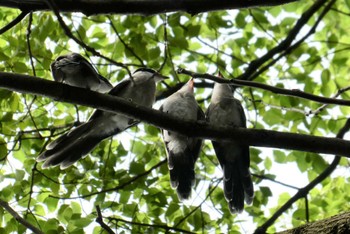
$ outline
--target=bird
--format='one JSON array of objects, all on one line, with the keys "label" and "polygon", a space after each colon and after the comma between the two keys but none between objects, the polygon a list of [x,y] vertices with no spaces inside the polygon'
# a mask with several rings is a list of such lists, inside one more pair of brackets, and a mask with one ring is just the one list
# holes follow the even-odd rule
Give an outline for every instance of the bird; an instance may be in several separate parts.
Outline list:
[{"label": "bird", "polygon": [[[188,137],[184,135],[172,131],[162,130],[162,136],[165,146],[167,154],[169,173],[170,171],[170,181],[172,188],[176,189],[178,197],[181,201],[189,198],[191,194],[191,190],[195,183],[195,163],[199,156],[202,144],[202,140],[197,138]],[[193,91],[194,85],[193,79],[191,79],[185,84],[179,90],[164,100],[164,103],[160,106],[160,111],[164,112],[183,120],[205,120],[205,114],[198,105],[195,99]]]},{"label": "bird", "polygon": [[105,93],[110,91],[113,87],[111,83],[104,77],[98,73],[90,63],[81,55],[77,53],[72,53],[70,54],[64,55],[57,57],[55,61],[51,65],[51,70],[53,77],[55,81],[67,84],[72,86],[84,88],[94,91]]},{"label": "bird", "polygon": [[[244,199],[247,204],[251,204],[254,196],[254,191],[251,176],[249,169],[250,163],[250,159],[249,146],[241,144],[233,140],[212,140],[213,147],[219,162],[223,170],[223,179],[224,195],[229,205],[229,209],[231,213],[241,213],[244,208]],[[206,112],[206,120],[211,124],[217,126],[226,127],[228,126],[246,128],[246,119],[243,108],[239,100],[233,97],[233,87],[227,84],[219,83],[215,83],[213,90],[210,104]]]},{"label": "bird", "polygon": [[[129,117],[122,114],[108,112],[100,110],[95,110],[87,122],[80,125],[66,133],[47,145],[46,150],[38,156],[37,160],[38,162],[45,161],[42,167],[45,168],[52,166],[60,165],[61,170],[70,166],[90,152],[98,143],[107,138],[121,132],[138,123],[138,122]],[[156,82],[168,78],[153,70],[148,68],[139,68],[133,73],[132,78],[129,78],[122,81],[111,90],[108,94],[129,100],[141,106],[152,107],[155,100]]]}]

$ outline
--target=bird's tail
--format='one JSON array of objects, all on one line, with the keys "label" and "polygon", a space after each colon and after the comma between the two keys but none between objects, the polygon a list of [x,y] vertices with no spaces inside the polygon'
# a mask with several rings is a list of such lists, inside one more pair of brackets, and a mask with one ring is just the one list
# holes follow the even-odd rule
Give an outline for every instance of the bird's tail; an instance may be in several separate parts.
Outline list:
[{"label": "bird's tail", "polygon": [[253,185],[249,168],[245,166],[243,162],[239,161],[242,159],[238,159],[234,162],[228,162],[223,166],[224,174],[224,191],[225,197],[228,201],[231,214],[232,213],[242,213],[244,206],[244,200],[247,204],[251,204],[254,196],[254,192]]},{"label": "bird's tail", "polygon": [[83,124],[68,132],[49,144],[46,148],[47,150],[40,154],[36,161],[45,161],[42,167],[45,168],[58,165],[63,169],[68,167],[90,152],[103,138],[97,134],[92,134],[94,133],[89,130],[93,129],[94,122],[90,121]]},{"label": "bird's tail", "polygon": [[189,198],[191,194],[191,190],[195,183],[195,173],[194,169],[195,163],[191,154],[189,150],[185,150],[184,152],[177,154],[169,154],[168,161],[168,166],[169,166],[171,186],[176,189],[178,196],[180,200],[184,200]]}]

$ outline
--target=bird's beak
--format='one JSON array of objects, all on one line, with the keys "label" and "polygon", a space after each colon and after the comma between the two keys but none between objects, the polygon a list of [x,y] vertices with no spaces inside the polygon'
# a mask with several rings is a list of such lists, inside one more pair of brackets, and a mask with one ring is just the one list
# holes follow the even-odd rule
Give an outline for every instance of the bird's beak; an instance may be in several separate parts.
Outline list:
[{"label": "bird's beak", "polygon": [[194,86],[194,78],[191,78],[188,82],[189,85],[192,90],[193,90]]}]

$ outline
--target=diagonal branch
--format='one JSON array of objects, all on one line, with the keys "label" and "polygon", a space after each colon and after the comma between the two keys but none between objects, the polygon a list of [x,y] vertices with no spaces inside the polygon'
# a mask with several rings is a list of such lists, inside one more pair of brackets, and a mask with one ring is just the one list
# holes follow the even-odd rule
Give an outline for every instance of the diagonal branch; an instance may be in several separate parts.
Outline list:
[{"label": "diagonal branch", "polygon": [[29,229],[34,233],[39,234],[43,234],[43,232],[34,226],[19,215],[16,211],[12,209],[8,203],[0,199],[0,206],[4,208],[7,211],[20,223],[24,226]]},{"label": "diagonal branch", "polygon": [[[294,50],[300,46],[308,37],[315,33],[316,29],[321,22],[323,18],[328,12],[334,4],[336,0],[331,0],[325,7],[316,21],[305,36],[302,37],[302,38],[292,45],[291,45],[282,50],[280,54],[273,59],[266,65],[262,67],[259,69],[254,70],[252,74],[250,75],[249,80],[253,80],[254,79],[263,73],[267,70],[278,61],[282,58],[289,54]],[[240,79],[245,76],[245,72],[243,75],[238,77]],[[290,36],[288,35],[287,39]],[[270,53],[268,51],[268,53],[266,55]],[[266,59],[268,60],[268,56]]]},{"label": "diagonal branch", "polygon": [[[255,60],[250,63],[250,64],[243,74],[237,77],[237,79],[246,80],[251,80],[253,75],[258,71],[259,67],[277,54],[282,52],[288,49],[296,37],[304,26],[315,13],[317,11],[329,0],[318,0],[305,12],[302,15],[290,32],[289,32],[287,37],[280,43],[275,47],[267,52],[266,54]],[[332,0],[331,5],[334,1],[336,0]]]},{"label": "diagonal branch", "polygon": [[0,87],[23,93],[28,93],[45,96],[60,101],[87,106],[111,112],[120,113],[145,122],[166,130],[174,131],[187,136],[213,140],[224,139],[234,140],[242,144],[254,146],[280,148],[292,150],[298,150],[318,153],[335,154],[350,157],[350,141],[340,139],[325,137],[313,136],[302,134],[280,132],[269,130],[237,128],[229,127],[216,127],[203,122],[189,121],[181,120],[162,112],[141,106],[124,99],[106,94],[102,94],[85,89],[75,87],[52,81],[36,78],[26,75],[22,75],[10,73],[0,72]]},{"label": "diagonal branch", "polygon": [[[255,230],[255,234],[266,233],[267,228],[271,226],[277,219],[299,199],[307,196],[308,193],[317,185],[328,177],[335,169],[339,163],[341,158],[342,157],[336,156],[335,156],[331,164],[318,176],[306,186],[302,188],[279,209],[275,212],[273,216],[269,219],[262,225]],[[337,135],[337,138],[343,138],[345,134],[350,128],[350,119],[348,119],[346,123]]]},{"label": "diagonal branch", "polygon": [[21,22],[22,18],[23,20],[24,18],[28,13],[27,11],[22,11],[15,19],[2,28],[0,30],[0,35],[4,33],[16,25],[20,22]]}]

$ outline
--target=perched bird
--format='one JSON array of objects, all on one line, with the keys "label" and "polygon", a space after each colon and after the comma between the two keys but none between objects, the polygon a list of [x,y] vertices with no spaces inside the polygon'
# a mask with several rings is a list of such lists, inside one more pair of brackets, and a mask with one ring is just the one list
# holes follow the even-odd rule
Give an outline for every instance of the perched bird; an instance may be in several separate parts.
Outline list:
[{"label": "perched bird", "polygon": [[[187,199],[190,197],[191,189],[194,185],[195,181],[195,172],[194,170],[195,164],[200,152],[202,144],[202,140],[200,139],[188,137],[177,133],[165,130],[162,130],[162,134],[166,149],[168,158],[168,164],[170,175],[171,186],[177,190],[177,193],[180,200]],[[167,98],[165,100],[160,109],[162,111],[180,119],[189,120],[205,120],[205,115],[198,105],[195,99],[193,92],[194,81],[191,79],[178,91]]]},{"label": "perched bird", "polygon": [[[232,213],[242,212],[244,207],[244,199],[248,205],[252,202],[254,194],[253,185],[249,169],[250,163],[250,159],[249,146],[243,145],[237,142],[230,140],[222,140],[218,141],[212,141],[213,146],[220,164],[223,170],[224,178],[224,195],[229,204],[229,208]],[[211,102],[207,110],[206,115],[207,120],[212,124],[216,126],[225,126],[246,128],[246,118],[240,102],[233,97],[233,90],[232,86],[225,84],[215,83],[211,99]]]},{"label": "perched bird", "polygon": [[84,57],[79,54],[75,53],[71,53],[66,55],[60,56],[51,64],[51,69],[53,77],[55,81],[64,83],[73,86],[84,88],[103,93],[110,91],[113,87],[108,80],[99,74],[93,67]]},{"label": "perched bird", "polygon": [[[58,165],[63,169],[68,167],[87,154],[101,141],[111,136],[115,135],[138,123],[131,118],[122,114],[118,114],[99,110],[95,110],[95,111],[86,123],[84,123],[59,137],[59,138],[49,144],[46,149],[37,159],[37,161],[45,161],[42,168]],[[140,68],[133,73],[133,80],[127,79],[121,82],[110,91],[109,94],[127,99],[142,106],[151,107],[155,100],[156,82],[165,79],[166,77],[153,70],[146,68]]]}]

